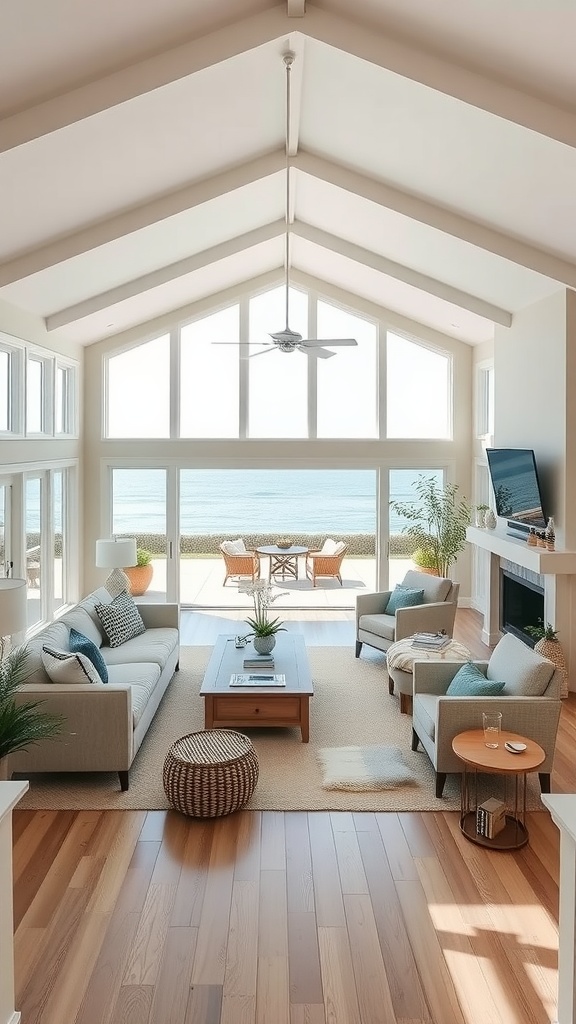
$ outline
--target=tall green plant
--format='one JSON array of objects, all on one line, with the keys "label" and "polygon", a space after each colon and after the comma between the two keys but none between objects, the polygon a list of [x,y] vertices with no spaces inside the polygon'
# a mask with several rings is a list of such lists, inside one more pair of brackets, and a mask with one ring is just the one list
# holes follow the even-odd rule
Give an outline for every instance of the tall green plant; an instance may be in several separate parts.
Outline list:
[{"label": "tall green plant", "polygon": [[459,488],[457,484],[447,484],[441,487],[435,478],[420,475],[413,485],[417,496],[417,501],[413,503],[390,500],[390,507],[409,523],[401,529],[413,538],[415,548],[421,548],[430,553],[430,565],[443,577],[447,577],[451,566],[465,546],[466,540],[466,529],[471,520],[472,508],[465,497],[459,497]]},{"label": "tall green plant", "polygon": [[17,706],[14,695],[25,678],[26,663],[29,655],[26,647],[19,647],[0,663],[0,759],[15,751],[22,750],[44,738],[56,736],[61,730],[64,720],[62,716],[47,713],[39,710],[44,701],[30,701]]}]

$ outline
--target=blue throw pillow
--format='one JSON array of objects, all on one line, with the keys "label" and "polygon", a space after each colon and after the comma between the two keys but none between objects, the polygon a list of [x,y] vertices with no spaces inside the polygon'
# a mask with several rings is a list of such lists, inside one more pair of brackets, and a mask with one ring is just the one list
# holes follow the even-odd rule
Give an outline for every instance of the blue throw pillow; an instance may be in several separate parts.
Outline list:
[{"label": "blue throw pillow", "polygon": [[488,680],[476,665],[471,661],[464,664],[454,676],[446,692],[446,696],[474,696],[487,697],[501,694],[505,686],[504,682]]},{"label": "blue throw pillow", "polygon": [[390,615],[394,615],[397,610],[401,608],[419,605],[423,603],[424,592],[421,588],[420,590],[405,588],[397,584],[395,588],[391,594],[384,613]]},{"label": "blue throw pillow", "polygon": [[71,653],[81,653],[88,657],[94,666],[100,677],[103,683],[108,683],[108,672],[106,664],[100,651],[93,641],[75,629],[76,628],[70,628],[69,646]]}]

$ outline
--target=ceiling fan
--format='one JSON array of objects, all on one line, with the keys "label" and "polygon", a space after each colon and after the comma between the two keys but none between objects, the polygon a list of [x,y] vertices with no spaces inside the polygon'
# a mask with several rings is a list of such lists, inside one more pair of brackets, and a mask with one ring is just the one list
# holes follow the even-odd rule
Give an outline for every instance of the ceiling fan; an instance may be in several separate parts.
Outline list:
[{"label": "ceiling fan", "polygon": [[[355,338],[323,339],[304,339],[300,334],[289,327],[290,254],[290,212],[291,208],[289,146],[289,134],[291,107],[291,72],[295,57],[294,52],[288,51],[282,57],[286,72],[286,121],[285,140],[286,162],[285,257],[285,326],[283,330],[269,334],[271,342],[248,342],[260,347],[265,346],[262,351],[254,353],[244,358],[250,358],[276,351],[291,353],[297,350],[311,356],[326,359],[330,358],[336,354],[323,346],[329,345],[333,347],[358,346]],[[214,344],[242,344],[239,342],[214,342]]]}]

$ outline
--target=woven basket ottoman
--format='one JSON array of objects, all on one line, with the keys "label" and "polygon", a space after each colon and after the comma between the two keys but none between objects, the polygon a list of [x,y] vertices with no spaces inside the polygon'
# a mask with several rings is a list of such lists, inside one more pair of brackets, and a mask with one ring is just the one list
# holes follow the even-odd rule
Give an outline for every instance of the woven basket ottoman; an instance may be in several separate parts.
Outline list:
[{"label": "woven basket ottoman", "polygon": [[196,732],[180,738],[172,745],[165,759],[163,771],[163,784],[166,795],[171,805],[182,813],[194,817],[215,817],[231,813],[243,806],[251,797],[258,779],[259,767],[256,752],[249,738],[241,733],[231,730],[216,729]]}]

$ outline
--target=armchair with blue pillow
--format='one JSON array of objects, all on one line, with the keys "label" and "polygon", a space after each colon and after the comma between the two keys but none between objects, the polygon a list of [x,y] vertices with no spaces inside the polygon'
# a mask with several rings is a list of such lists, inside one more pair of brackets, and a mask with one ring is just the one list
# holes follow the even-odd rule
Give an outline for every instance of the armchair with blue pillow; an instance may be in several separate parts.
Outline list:
[{"label": "armchair with blue pillow", "polygon": [[392,643],[418,632],[443,632],[452,637],[460,585],[449,579],[409,570],[400,585],[391,591],[358,595],[356,602],[356,657],[360,656],[362,645],[366,644],[385,652]]},{"label": "armchair with blue pillow", "polygon": [[506,633],[495,647],[488,662],[483,662],[415,661],[413,668],[413,699],[412,748],[415,752],[421,744],[432,763],[436,773],[436,797],[442,796],[447,773],[462,773],[462,764],[452,749],[452,739],[461,732],[482,727],[482,712],[488,710],[502,713],[502,728],[536,741],[545,750],[546,758],[539,770],[541,792],[549,792],[561,703],[560,696],[561,674],[554,664],[511,634]]}]

